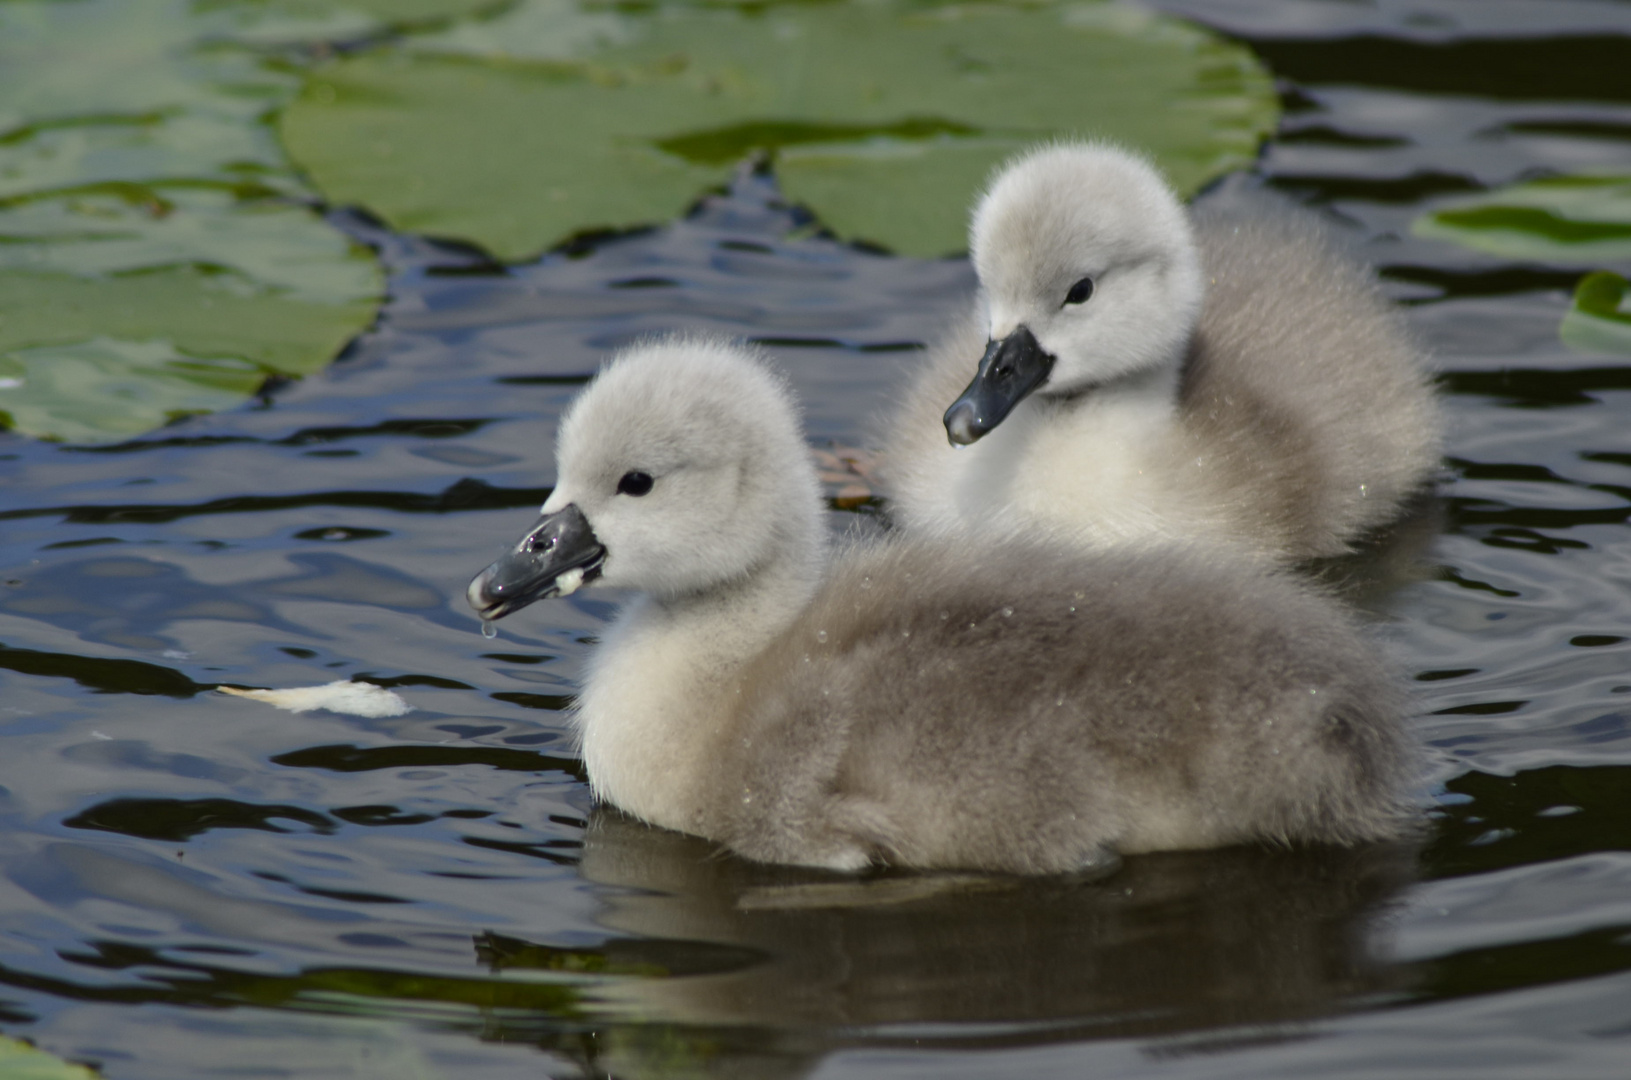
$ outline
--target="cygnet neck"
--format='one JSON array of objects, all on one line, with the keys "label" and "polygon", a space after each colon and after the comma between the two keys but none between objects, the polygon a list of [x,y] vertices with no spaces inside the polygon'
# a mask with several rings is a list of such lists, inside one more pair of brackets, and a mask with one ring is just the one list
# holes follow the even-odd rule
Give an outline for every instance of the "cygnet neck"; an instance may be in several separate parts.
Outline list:
[{"label": "cygnet neck", "polygon": [[[774,547],[770,555],[741,576],[698,592],[662,598],[647,593],[627,606],[591,661],[591,673],[579,702],[578,721],[584,757],[597,795],[652,823],[683,830],[706,831],[704,819],[711,789],[704,779],[733,735],[734,703],[740,698],[742,670],[804,610],[819,587],[823,571],[824,536],[818,519],[811,535]],[[804,523],[796,514],[788,531]]]},{"label": "cygnet neck", "polygon": [[956,481],[953,497],[963,505],[983,504],[994,508],[985,516],[1007,528],[1020,521],[1025,529],[1057,530],[1096,545],[1135,540],[1167,532],[1159,524],[1171,516],[1172,501],[1184,494],[1162,482],[1164,463],[1170,459],[1182,431],[1176,394],[1179,371],[1175,365],[1162,364],[1070,392],[1034,394],[973,448],[976,452]]},{"label": "cygnet neck", "polygon": [[671,596],[647,595],[650,607],[671,620],[688,622],[722,620],[734,631],[729,635],[762,644],[794,619],[821,584],[825,560],[825,542],[817,522],[810,536],[786,536],[767,556],[740,575],[699,590]]},{"label": "cygnet neck", "polygon": [[1046,388],[1034,398],[1042,410],[1112,409],[1145,412],[1153,416],[1175,414],[1183,362],[1188,350],[1186,345],[1155,363],[1101,382],[1085,382],[1056,389]]}]

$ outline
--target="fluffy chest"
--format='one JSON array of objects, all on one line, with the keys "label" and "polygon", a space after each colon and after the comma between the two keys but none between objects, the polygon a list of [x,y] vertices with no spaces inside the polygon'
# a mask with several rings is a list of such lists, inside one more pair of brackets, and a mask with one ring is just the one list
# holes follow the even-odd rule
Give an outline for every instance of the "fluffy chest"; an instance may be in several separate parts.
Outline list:
[{"label": "fluffy chest", "polygon": [[592,788],[598,796],[651,823],[685,831],[698,831],[712,788],[709,771],[730,720],[736,665],[712,661],[697,642],[635,618],[612,628],[590,665],[576,715],[583,755]]},{"label": "fluffy chest", "polygon": [[988,520],[996,507],[1031,522],[1080,536],[1099,544],[1184,533],[1197,525],[1195,508],[1186,500],[1182,480],[1175,465],[1175,434],[1172,413],[1168,406],[1109,402],[1069,410],[1038,410],[1012,418],[969,450],[952,487],[960,518],[970,521]]}]

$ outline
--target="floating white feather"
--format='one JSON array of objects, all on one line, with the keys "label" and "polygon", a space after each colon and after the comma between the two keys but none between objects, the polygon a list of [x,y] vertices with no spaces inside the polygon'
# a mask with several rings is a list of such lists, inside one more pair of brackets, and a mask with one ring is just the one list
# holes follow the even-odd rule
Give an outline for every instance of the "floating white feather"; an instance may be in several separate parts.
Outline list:
[{"label": "floating white feather", "polygon": [[278,708],[296,713],[321,709],[338,713],[372,718],[398,716],[412,711],[412,707],[392,691],[367,683],[340,680],[325,685],[284,689],[246,690],[222,685],[215,688],[223,693],[262,701]]}]

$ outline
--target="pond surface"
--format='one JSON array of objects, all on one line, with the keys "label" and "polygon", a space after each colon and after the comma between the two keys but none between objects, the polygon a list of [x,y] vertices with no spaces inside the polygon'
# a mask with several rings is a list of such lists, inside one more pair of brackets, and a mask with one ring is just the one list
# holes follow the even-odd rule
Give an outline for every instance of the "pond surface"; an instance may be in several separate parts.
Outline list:
[{"label": "pond surface", "polygon": [[[749,865],[592,808],[562,720],[582,661],[617,599],[593,590],[528,610],[485,641],[462,599],[466,580],[527,525],[549,489],[555,418],[606,352],[655,331],[704,329],[762,341],[798,385],[816,446],[864,445],[868,421],[973,281],[966,262],[887,258],[814,237],[765,177],[745,175],[681,222],[504,269],[469,251],[390,234],[354,214],[332,220],[383,253],[392,295],[380,321],[327,373],[269,389],[255,406],[174,425],[127,444],[80,449],[0,435],[0,1029],[117,1078],[693,1076],[1624,1077],[1631,1050],[1631,363],[1565,349],[1556,330],[1583,265],[1514,262],[1411,236],[1410,221],[1447,198],[1550,172],[1627,171],[1631,134],[1631,4],[1577,0],[1387,3],[1170,1],[1163,6],[1249,42],[1281,78],[1288,112],[1257,173],[1352,226],[1437,358],[1451,423],[1444,528],[1422,573],[1387,599],[1377,628],[1414,690],[1412,726],[1433,750],[1432,822],[1418,844],[1344,851],[1235,850],[1138,858],[1097,884],[891,874],[863,882]],[[309,686],[346,677],[395,689],[416,711],[390,720],[279,712],[212,688]]]}]

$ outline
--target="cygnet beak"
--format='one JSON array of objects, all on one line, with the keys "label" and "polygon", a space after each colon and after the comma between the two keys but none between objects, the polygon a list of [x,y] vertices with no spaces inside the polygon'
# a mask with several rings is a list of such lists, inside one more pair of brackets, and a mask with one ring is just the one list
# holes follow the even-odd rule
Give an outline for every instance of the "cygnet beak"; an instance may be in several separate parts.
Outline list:
[{"label": "cygnet beak", "polygon": [[467,588],[467,600],[485,622],[499,619],[534,602],[557,595],[566,595],[600,575],[606,553],[583,513],[572,503],[560,510],[542,517],[509,552],[476,576]]},{"label": "cygnet beak", "polygon": [[962,394],[944,414],[944,423],[952,445],[970,445],[996,427],[1020,401],[1046,381],[1057,358],[1043,350],[1028,327],[1022,325],[1000,341],[990,341],[980,362],[976,376]]}]

